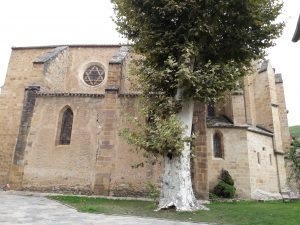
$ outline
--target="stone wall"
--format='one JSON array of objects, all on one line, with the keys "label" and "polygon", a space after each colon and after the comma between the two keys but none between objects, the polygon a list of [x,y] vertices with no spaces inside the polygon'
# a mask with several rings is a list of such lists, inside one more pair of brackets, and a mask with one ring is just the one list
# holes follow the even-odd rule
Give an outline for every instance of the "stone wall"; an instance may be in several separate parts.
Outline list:
[{"label": "stone wall", "polygon": [[247,146],[248,144],[248,156],[250,171],[251,194],[257,189],[273,193],[279,193],[279,186],[277,172],[277,167],[276,156],[274,153],[273,143],[273,139],[271,136],[267,136],[259,134],[252,132],[248,132],[247,135],[248,141]]},{"label": "stone wall", "polygon": [[246,122],[249,124],[256,125],[256,117],[255,102],[255,98],[254,94],[255,94],[254,90],[255,84],[255,76],[251,75],[249,76],[245,76],[244,79],[244,100],[245,106]]},{"label": "stone wall", "polygon": [[[104,47],[99,48],[95,47],[70,47],[70,53],[72,61],[69,71],[66,77],[66,81],[65,86],[66,92],[70,92],[99,93],[104,93],[106,88],[109,70],[109,62],[113,56],[118,53],[119,47]],[[104,82],[99,86],[93,87],[86,84],[84,82],[82,79],[82,76],[85,70],[89,66],[94,63],[98,63],[104,68],[106,76]]]},{"label": "stone wall", "polygon": [[53,92],[61,92],[65,90],[66,76],[69,70],[72,61],[68,45],[62,47],[58,47],[54,49],[39,57],[33,61],[33,68],[35,73],[42,73],[44,76],[44,81],[43,90],[50,90]]},{"label": "stone wall", "polygon": [[[144,168],[135,169],[131,167],[138,163],[146,161],[140,154],[130,151],[134,146],[129,146],[118,136],[118,132],[126,123],[125,110],[134,105],[135,98],[119,98],[113,94],[108,94],[104,97],[99,98],[81,97],[38,97],[32,123],[25,155],[25,168],[22,188],[30,190],[40,190],[59,191],[81,193],[92,193],[104,195],[131,196],[145,196],[147,193],[147,184],[151,182],[159,186],[159,179],[162,169],[162,165],[160,161],[147,164],[146,162]],[[70,145],[56,145],[56,138],[59,121],[59,117],[60,111],[66,106],[70,106],[74,113],[71,143]],[[120,111],[115,111],[111,108],[113,100]]]},{"label": "stone wall", "polygon": [[20,125],[15,147],[11,166],[10,170],[9,179],[10,186],[13,188],[19,188],[22,183],[22,179],[24,171],[24,157],[25,151],[27,144],[28,135],[31,128],[31,123],[36,100],[36,93],[40,90],[40,86],[30,86],[25,88],[25,92],[21,117]]},{"label": "stone wall", "polygon": [[[53,49],[43,48],[34,50],[30,49],[15,49],[12,54],[17,59],[24,57],[23,52],[28,52],[23,69],[30,68],[22,81],[27,77],[36,77],[36,80],[28,78],[28,82],[41,85],[41,91],[36,94],[37,99],[35,105],[32,109],[33,115],[28,131],[24,137],[22,154],[19,160],[23,163],[18,170],[11,169],[12,176],[9,182],[14,182],[16,177],[20,180],[16,187],[28,190],[57,191],[80,193],[92,193],[104,195],[143,196],[147,195],[147,188],[149,181],[159,186],[162,167],[162,161],[146,163],[143,168],[133,169],[132,165],[146,160],[139,154],[129,151],[133,147],[128,145],[118,135],[119,130],[127,125],[125,113],[131,112],[136,113],[133,107],[137,99],[137,95],[118,94],[118,89],[127,90],[120,81],[122,77],[126,77],[124,73],[126,69],[123,62],[127,53],[118,47],[101,46],[102,47],[60,47]],[[61,110],[68,106],[74,112],[71,142],[70,145],[58,145],[57,138],[60,128]],[[84,69],[94,63],[100,64],[105,70],[106,76],[104,82],[95,88],[85,84],[82,79]],[[17,82],[7,82],[4,89],[19,95],[15,102],[19,101],[18,109],[11,107],[2,108],[7,112],[12,111],[21,116],[23,101],[24,83],[16,88]],[[1,178],[3,184],[7,182],[7,174],[10,166],[12,154],[8,155],[6,151],[1,151],[1,159],[6,156],[6,169]],[[18,130],[18,123],[11,124],[16,130],[16,137]],[[8,76],[7,80],[16,75],[13,73]],[[129,80],[124,85],[129,85]],[[20,121],[19,117],[14,121]],[[2,143],[4,148],[6,143]]]},{"label": "stone wall", "polygon": [[[119,102],[117,115],[116,130],[115,153],[113,157],[115,164],[113,172],[111,174],[111,188],[110,186],[111,195],[120,196],[142,196],[144,197],[148,195],[148,184],[150,183],[160,187],[160,182],[163,169],[163,163],[162,159],[155,160],[153,159],[147,159],[143,157],[143,150],[137,150],[135,146],[130,145],[121,137],[117,134],[120,130],[126,127],[133,128],[128,120],[128,116],[137,117],[144,121],[144,116],[139,115],[138,111],[139,105],[138,99],[133,97],[122,97],[117,100]],[[134,167],[143,162],[143,167],[136,168]]]},{"label": "stone wall", "polygon": [[[271,101],[270,84],[271,86],[270,77],[267,69],[266,71],[260,72],[255,76],[254,90],[255,105],[256,121],[257,125],[268,129],[273,130],[273,121],[272,114]],[[268,69],[272,70],[272,67]]]},{"label": "stone wall", "polygon": [[281,137],[282,141],[283,151],[286,152],[289,150],[290,146],[290,135],[288,125],[287,112],[285,99],[284,88],[281,74],[276,74],[276,89],[278,106],[279,114],[280,127],[281,133]]},{"label": "stone wall", "polygon": [[235,125],[245,125],[246,123],[246,117],[245,108],[244,95],[242,94],[235,94],[231,96],[232,100],[231,99],[232,103],[233,119],[234,126]]},{"label": "stone wall", "polygon": [[[86,87],[80,79],[82,75],[79,66],[86,66],[86,63],[93,61],[97,62],[101,59],[107,72],[110,58],[118,52],[119,46],[91,46],[82,49],[81,47],[73,47],[71,51],[67,48],[59,52],[56,56],[42,62],[41,57],[47,58],[55,47],[19,48],[13,48],[12,51],[4,86],[1,91],[0,100],[0,122],[1,128],[0,137],[0,186],[8,182],[8,173],[12,160],[14,149],[16,144],[15,142],[18,134],[23,104],[25,87],[32,85],[41,86],[42,90],[47,90],[56,87],[53,91],[57,91],[57,87],[61,92],[86,90],[88,92],[104,92],[104,87],[100,88]],[[70,81],[77,84],[76,90],[68,86]],[[70,80],[67,81],[62,78],[64,76]],[[81,56],[86,61],[81,61]],[[61,77],[57,80],[57,76]]]},{"label": "stone wall", "polygon": [[[247,139],[247,133],[246,129],[219,128],[210,128],[207,129],[208,169],[208,178],[209,190],[212,191],[215,186],[218,182],[218,178],[222,169],[228,170],[235,182],[236,192],[239,197],[244,198],[250,198],[250,176],[248,156]],[[215,158],[213,155],[213,136],[215,132],[219,132],[223,135],[224,158]]]},{"label": "stone wall", "polygon": [[[94,179],[95,164],[97,144],[97,126],[96,128],[97,113],[103,100],[101,98],[71,97],[38,97],[36,103],[31,127],[27,142],[25,157],[25,166],[22,187],[26,189],[71,190],[75,190],[87,192],[92,191]],[[59,124],[59,120],[61,112],[66,106],[70,107],[74,113],[72,131],[71,141],[70,145],[57,145],[56,136],[60,129]]]},{"label": "stone wall", "polygon": [[[281,182],[285,181],[286,178],[280,176],[285,174],[282,156],[275,154],[273,146],[273,137],[269,135],[266,135],[250,131],[244,128],[209,128],[207,134],[208,158],[209,190],[212,191],[218,181],[218,178],[222,169],[228,170],[235,182],[238,197],[249,199],[256,190],[262,190],[267,192],[276,193],[280,192]],[[213,155],[213,134],[216,132],[223,134],[224,158],[215,158]]]},{"label": "stone wall", "polygon": [[209,188],[208,183],[208,174],[209,170],[208,165],[207,144],[206,141],[207,137],[206,128],[206,109],[205,105],[198,102],[196,102],[194,106],[193,124],[195,133],[196,133],[196,138],[194,142],[195,147],[193,155],[195,156],[191,160],[192,170],[192,176],[193,188],[196,196],[202,199],[208,199],[208,192]]},{"label": "stone wall", "polygon": [[[31,190],[53,191],[122,196],[144,196],[148,194],[147,186],[149,182],[159,186],[163,167],[162,160],[145,162],[142,152],[136,152],[134,146],[129,146],[118,134],[123,127],[133,127],[126,119],[127,114],[143,119],[139,113],[138,87],[133,78],[128,75],[131,59],[137,57],[128,53],[129,49],[125,46],[95,46],[60,46],[29,48],[14,48],[12,52],[6,80],[0,96],[0,186],[9,182],[8,175],[10,170],[10,182],[14,183],[16,188]],[[223,102],[216,104],[216,116],[227,116],[234,124],[227,122],[225,127],[206,128],[206,106],[196,102],[193,121],[194,128],[198,135],[195,141],[195,157],[192,164],[193,187],[198,197],[208,198],[208,193],[217,183],[221,169],[227,169],[234,179],[239,197],[250,198],[252,189],[261,189],[276,193],[275,181],[282,187],[285,180],[284,158],[281,154],[287,147],[287,124],[282,86],[275,82],[274,72],[269,64],[265,63],[256,76],[245,77],[244,94],[229,96]],[[71,141],[70,145],[59,145],[57,140],[60,127],[62,110],[66,107],[70,107],[74,114]],[[92,64],[100,65],[105,71],[105,79],[99,86],[89,86],[83,80],[83,72]],[[224,158],[214,158],[212,138],[215,131],[222,132],[224,152]],[[273,147],[272,137],[247,131],[247,124],[259,125],[274,130],[276,154],[272,153]],[[31,86],[39,86],[41,90],[32,96],[36,103],[27,105],[28,99],[25,88]],[[144,167],[133,170],[132,166],[144,161]],[[262,163],[257,165],[257,151],[261,151]],[[268,154],[271,155],[272,165],[266,165]],[[276,165],[278,169],[279,179],[275,179]],[[268,176],[273,178],[268,180],[263,176]],[[265,170],[262,174],[259,169]],[[268,187],[269,182],[273,187]],[[24,119],[24,111],[27,117]]]},{"label": "stone wall", "polygon": [[[265,107],[269,107],[271,110],[271,117],[272,121],[271,126],[267,127],[272,129],[274,133],[274,139],[273,141],[277,164],[277,170],[280,188],[282,190],[286,188],[286,180],[287,182],[285,164],[283,155],[284,153],[284,142],[287,146],[287,139],[288,131],[286,131],[287,127],[287,124],[281,124],[286,121],[281,122],[280,119],[283,116],[279,114],[285,112],[282,112],[283,104],[280,108],[277,96],[279,95],[280,98],[283,98],[280,95],[284,93],[277,93],[276,77],[275,72],[270,63],[266,61],[267,63],[266,70],[262,73],[267,79],[266,88],[269,92],[269,101],[264,103]],[[266,115],[266,120],[270,117]],[[284,138],[285,140],[281,139]],[[281,133],[284,132],[284,134]]]},{"label": "stone wall", "polygon": [[1,125],[0,134],[0,187],[9,182],[8,181],[8,174],[10,166],[11,166],[13,150],[14,148],[18,130],[16,126],[18,125],[20,113],[20,112],[16,110],[20,110],[20,106],[16,105],[14,100],[15,96],[9,96],[11,95],[2,91],[0,98],[0,127]]},{"label": "stone wall", "polygon": [[51,48],[45,48],[43,49],[13,49],[11,55],[8,67],[7,74],[4,85],[1,90],[0,101],[0,124],[1,128],[0,135],[0,187],[8,182],[8,175],[12,160],[13,154],[15,147],[21,119],[21,115],[23,107],[24,94],[25,87],[32,85],[36,85],[40,86],[42,83],[42,74],[33,73],[34,70],[32,62],[39,56],[45,54]]}]

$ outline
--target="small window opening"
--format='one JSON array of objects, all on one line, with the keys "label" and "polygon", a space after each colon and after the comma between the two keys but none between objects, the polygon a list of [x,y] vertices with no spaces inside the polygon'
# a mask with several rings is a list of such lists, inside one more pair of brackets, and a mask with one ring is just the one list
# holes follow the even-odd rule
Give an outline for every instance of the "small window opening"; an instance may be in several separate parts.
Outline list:
[{"label": "small window opening", "polygon": [[71,141],[72,128],[73,120],[73,113],[72,109],[68,107],[63,113],[62,115],[60,131],[59,140],[58,144],[61,145],[69,145]]},{"label": "small window opening", "polygon": [[272,154],[270,154],[269,156],[270,162],[271,167],[273,163],[272,162]]},{"label": "small window opening", "polygon": [[223,148],[222,137],[220,133],[218,132],[214,134],[213,139],[213,149],[214,157],[217,158],[223,158]]},{"label": "small window opening", "polygon": [[261,153],[257,152],[257,158],[258,164],[261,164],[261,161],[260,154]]}]

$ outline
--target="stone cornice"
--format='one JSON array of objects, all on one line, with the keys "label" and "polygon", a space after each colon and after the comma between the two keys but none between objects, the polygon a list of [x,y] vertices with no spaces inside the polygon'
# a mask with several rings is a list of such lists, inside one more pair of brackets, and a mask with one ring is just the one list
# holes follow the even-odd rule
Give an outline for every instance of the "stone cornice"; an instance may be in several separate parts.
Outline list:
[{"label": "stone cornice", "polygon": [[223,129],[221,128],[226,129],[237,129],[244,130],[255,133],[271,137],[275,136],[271,133],[269,133],[261,130],[253,129],[249,128],[251,127],[245,126],[233,126],[235,125],[230,126],[226,126],[220,125],[221,126],[215,125],[217,126],[208,125],[207,128],[218,128]]},{"label": "stone cornice", "polygon": [[[99,98],[103,98],[107,95],[104,94],[96,93],[80,93],[62,92],[38,92],[37,90],[36,95],[38,97],[90,97]],[[119,92],[118,97],[130,97],[132,98],[137,97],[141,95],[141,93],[131,92],[133,93],[120,93]]]},{"label": "stone cornice", "polygon": [[241,125],[236,125],[232,123],[227,119],[223,118],[219,118],[215,117],[216,118],[207,118],[206,125],[207,123],[207,128],[221,128],[234,129],[238,129],[247,130],[247,131],[256,133],[271,137],[273,137],[273,132],[266,129],[260,127],[247,124]]},{"label": "stone cornice", "polygon": [[118,97],[136,97],[141,96],[141,93],[120,93],[119,92]]},{"label": "stone cornice", "polygon": [[54,93],[48,92],[37,92],[36,95],[38,97],[82,97],[99,98],[104,98],[105,96],[105,94],[93,93],[71,93],[65,92],[61,93],[53,92]]}]

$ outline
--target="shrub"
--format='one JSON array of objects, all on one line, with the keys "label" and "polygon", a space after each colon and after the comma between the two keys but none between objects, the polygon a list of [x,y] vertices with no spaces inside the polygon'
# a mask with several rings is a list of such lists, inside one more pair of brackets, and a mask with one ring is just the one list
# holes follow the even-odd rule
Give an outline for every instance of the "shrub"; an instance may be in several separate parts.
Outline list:
[{"label": "shrub", "polygon": [[219,179],[220,179],[219,183],[216,185],[213,191],[213,195],[214,194],[217,196],[225,198],[233,198],[235,195],[236,188],[234,186],[234,181],[231,176],[227,170],[222,169]]},{"label": "shrub", "polygon": [[234,186],[234,181],[231,176],[227,170],[222,169],[221,174],[219,179],[223,181],[227,184]]},{"label": "shrub", "polygon": [[234,186],[228,184],[223,181],[221,181],[215,186],[214,190],[214,194],[220,197],[227,198],[233,198],[235,196],[235,192],[236,190]]},{"label": "shrub", "polygon": [[160,192],[156,185],[150,182],[149,182],[147,186],[147,188],[149,193],[149,197],[157,204],[158,204],[158,200],[160,195]]}]

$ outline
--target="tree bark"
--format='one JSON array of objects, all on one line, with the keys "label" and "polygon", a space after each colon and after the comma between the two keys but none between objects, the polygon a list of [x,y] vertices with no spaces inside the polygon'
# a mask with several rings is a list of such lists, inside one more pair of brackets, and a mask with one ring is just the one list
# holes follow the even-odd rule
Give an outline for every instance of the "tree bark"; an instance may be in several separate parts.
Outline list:
[{"label": "tree bark", "polygon": [[[161,186],[161,190],[159,204],[157,210],[166,209],[166,208],[175,207],[177,211],[188,211],[205,210],[209,210],[205,206],[201,205],[199,201],[195,198],[192,187],[191,175],[190,158],[191,149],[189,143],[185,143],[184,148],[180,156],[176,156],[170,157],[170,155],[164,155],[164,172]],[[183,135],[187,137],[191,136],[192,123],[194,104],[193,100],[191,100],[183,103],[182,109],[178,116],[183,125],[183,126],[187,127]]]}]

